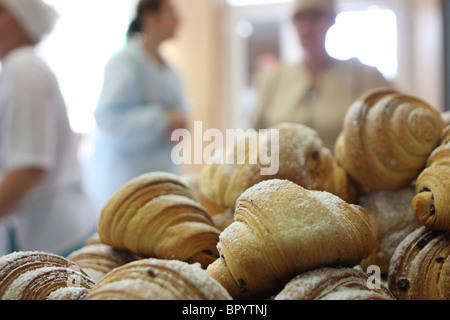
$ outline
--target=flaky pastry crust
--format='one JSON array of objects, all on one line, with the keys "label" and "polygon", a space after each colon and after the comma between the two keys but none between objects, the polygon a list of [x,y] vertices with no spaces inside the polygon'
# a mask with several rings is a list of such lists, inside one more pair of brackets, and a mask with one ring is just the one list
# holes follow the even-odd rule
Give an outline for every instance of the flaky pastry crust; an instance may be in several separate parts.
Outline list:
[{"label": "flaky pastry crust", "polygon": [[[238,197],[248,188],[262,181],[272,179],[287,179],[308,189],[326,191],[334,194],[351,203],[356,202],[357,194],[355,187],[345,171],[338,166],[331,151],[323,146],[323,142],[315,130],[301,124],[293,123],[283,123],[269,129],[279,131],[279,147],[277,153],[271,144],[271,135],[264,132],[257,134],[258,144],[247,146],[244,163],[233,162],[225,163],[216,162],[206,166],[202,170],[199,184],[202,194],[209,199],[227,208],[234,208]],[[266,154],[279,157],[279,167],[276,173],[268,175],[261,175],[261,169],[268,166],[261,163],[259,155],[259,147],[267,149]],[[225,156],[231,158],[237,154],[237,145],[233,150],[225,150]],[[256,164],[250,160],[257,158]]]},{"label": "flaky pastry crust", "polygon": [[234,299],[246,299],[264,296],[274,290],[278,289],[295,275],[314,268],[333,265],[352,266],[356,265],[374,249],[375,236],[367,214],[362,207],[347,203],[338,197],[328,192],[308,190],[288,180],[273,179],[261,182],[245,191],[238,200],[235,213],[235,221],[221,233],[218,246],[221,256],[207,268],[207,273],[222,284],[230,293]]},{"label": "flaky pastry crust", "polygon": [[360,186],[364,190],[391,190],[405,187],[415,179],[425,167],[429,155],[440,142],[441,134],[445,124],[439,112],[423,101],[415,97],[406,95],[392,89],[375,89],[359,97],[350,107],[345,117],[343,130],[337,139],[334,152],[337,161]]},{"label": "flaky pastry crust", "polygon": [[427,166],[420,174],[417,179],[416,186],[416,190],[417,194],[412,201],[412,207],[415,215],[422,224],[430,228],[437,230],[450,232],[450,124],[442,132],[441,144],[432,152],[427,162]]},{"label": "flaky pastry crust", "polygon": [[305,272],[299,275],[290,280],[283,289],[274,298],[274,300],[396,300],[391,292],[375,277],[372,278],[370,274],[363,271],[351,268],[338,268],[324,267]]},{"label": "flaky pastry crust", "polygon": [[65,258],[55,254],[35,251],[31,252],[26,251],[22,252],[16,252],[0,257],[0,300],[56,300],[67,299],[71,300],[82,299],[89,291],[95,283],[79,266]]},{"label": "flaky pastry crust", "polygon": [[175,260],[162,260],[151,258],[129,263],[113,270],[103,277],[91,290],[85,300],[231,300],[230,294],[218,283],[206,275],[206,271],[201,268],[199,264],[190,264]]},{"label": "flaky pastry crust", "polygon": [[218,257],[216,246],[220,232],[214,225],[210,216],[202,205],[198,202],[192,189],[182,182],[178,176],[172,174],[157,172],[152,172],[135,178],[125,185],[112,197],[103,210],[99,220],[98,231],[101,241],[117,249],[128,251],[145,258],[175,259],[190,262],[200,262],[204,268]]},{"label": "flaky pastry crust", "polygon": [[391,260],[388,279],[388,287],[395,297],[399,300],[450,300],[450,233],[437,231],[422,226],[409,234],[397,247]]}]

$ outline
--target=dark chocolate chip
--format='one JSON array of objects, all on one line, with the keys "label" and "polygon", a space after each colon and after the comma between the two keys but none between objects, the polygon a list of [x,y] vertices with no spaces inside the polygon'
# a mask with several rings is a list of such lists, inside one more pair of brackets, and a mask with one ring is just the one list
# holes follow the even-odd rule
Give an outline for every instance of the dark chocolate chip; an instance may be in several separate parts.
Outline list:
[{"label": "dark chocolate chip", "polygon": [[432,206],[431,204],[430,211],[430,215],[432,216],[436,213],[436,209],[434,203]]},{"label": "dark chocolate chip", "polygon": [[157,275],[156,271],[151,268],[148,268],[147,271],[148,274],[153,277],[156,277]]},{"label": "dark chocolate chip", "polygon": [[435,259],[438,263],[442,263],[445,259],[444,257],[440,256],[436,257]]},{"label": "dark chocolate chip", "polygon": [[421,238],[417,243],[417,246],[422,249],[428,244],[428,240],[424,237],[425,238]]},{"label": "dark chocolate chip", "polygon": [[408,289],[410,282],[407,278],[399,278],[397,282],[397,286],[401,289],[405,290]]},{"label": "dark chocolate chip", "polygon": [[238,282],[241,293],[242,292],[246,291],[245,285],[246,287],[246,283],[243,279],[239,279]]},{"label": "dark chocolate chip", "polygon": [[317,151],[312,151],[311,155],[313,159],[314,160],[318,160],[320,156],[320,153]]}]

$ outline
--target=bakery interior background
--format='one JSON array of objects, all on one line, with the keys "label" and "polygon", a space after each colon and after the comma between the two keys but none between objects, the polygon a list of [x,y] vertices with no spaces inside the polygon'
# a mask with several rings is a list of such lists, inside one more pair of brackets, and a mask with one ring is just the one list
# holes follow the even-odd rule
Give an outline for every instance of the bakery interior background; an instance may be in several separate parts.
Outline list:
[{"label": "bakery interior background", "polygon": [[[296,61],[301,58],[302,52],[291,23],[290,0],[175,0],[182,22],[176,38],[166,43],[163,49],[171,62],[178,67],[185,80],[192,105],[192,122],[202,120],[204,128],[216,128],[220,129],[246,127],[245,119],[252,107],[254,100],[254,93],[251,86],[251,78],[258,68],[258,61],[281,61],[285,62]],[[356,0],[338,0],[340,14],[335,25],[329,33],[327,47],[332,56],[341,59],[357,56],[364,62],[375,66],[407,93],[413,93],[442,111],[450,108],[446,95],[446,78],[447,62],[445,25],[448,1],[442,0],[380,0],[376,1]],[[138,0],[45,0],[55,6],[61,17],[55,30],[40,48],[43,55],[57,75],[68,107],[69,117],[72,127],[81,137],[80,151],[81,157],[89,155],[89,135],[95,127],[93,113],[102,84],[104,66],[112,54],[124,45],[126,31]],[[193,165],[185,171],[194,171],[198,169]]]}]

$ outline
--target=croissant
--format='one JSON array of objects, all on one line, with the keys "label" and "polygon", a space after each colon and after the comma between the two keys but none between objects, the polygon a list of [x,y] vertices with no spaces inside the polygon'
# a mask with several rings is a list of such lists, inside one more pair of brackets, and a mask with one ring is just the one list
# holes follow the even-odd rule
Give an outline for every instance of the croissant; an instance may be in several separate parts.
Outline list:
[{"label": "croissant", "polygon": [[214,216],[223,214],[228,208],[224,207],[220,205],[203,195],[201,191],[199,186],[200,180],[200,174],[196,173],[192,173],[190,174],[185,174],[180,177],[186,184],[194,190],[198,199],[200,203],[206,210],[211,217],[214,218]]},{"label": "croissant", "polygon": [[422,224],[430,228],[443,231],[450,231],[450,124],[443,131],[442,138],[442,142],[431,154],[427,162],[427,166],[420,174],[416,182],[416,190],[417,194],[412,201],[412,207],[415,215]]},{"label": "croissant", "polygon": [[221,233],[218,246],[221,257],[207,267],[207,273],[225,287],[234,299],[242,299],[259,298],[271,293],[284,285],[294,276],[302,272],[318,267],[339,265],[344,266],[355,266],[374,249],[375,236],[369,221],[368,215],[362,207],[347,203],[340,198],[328,192],[308,190],[288,180],[271,179],[261,182],[245,191],[237,201],[234,222]]},{"label": "croissant", "polygon": [[103,276],[112,270],[120,266],[139,259],[139,258],[129,252],[113,248],[111,246],[104,244],[92,244],[83,247],[71,253],[71,254],[66,257],[80,267],[94,282],[98,282]]},{"label": "croissant", "polygon": [[370,278],[370,274],[353,268],[338,268],[324,267],[305,272],[299,275],[290,280],[283,289],[274,298],[274,300],[396,300],[391,292],[381,283]]},{"label": "croissant", "polygon": [[362,269],[366,269],[373,264],[379,267],[382,274],[387,274],[389,269],[390,261],[395,249],[398,245],[408,234],[416,229],[421,225],[415,217],[411,207],[411,202],[415,195],[415,187],[411,185],[400,189],[380,191],[371,191],[361,196],[358,203],[368,212],[377,238],[375,247],[371,254],[361,262]]},{"label": "croissant", "polygon": [[350,107],[344,120],[343,130],[337,139],[335,146],[335,157],[337,162],[359,185],[361,190],[391,190],[404,187],[411,183],[424,168],[429,155],[439,143],[442,130],[445,124],[439,112],[418,98],[406,95],[392,89],[376,89],[367,93],[356,100]]},{"label": "croissant", "polygon": [[117,268],[113,270],[103,277],[90,291],[85,300],[232,300],[227,291],[218,283],[206,275],[206,271],[201,268],[199,264],[189,264],[181,261],[173,260],[162,260],[151,258],[132,262]]},{"label": "croissant", "polygon": [[94,285],[94,281],[82,270],[75,264],[67,259],[54,254],[39,252],[30,252],[15,252],[4,256],[0,258],[0,300],[27,300],[80,299],[85,296]]},{"label": "croissant", "polygon": [[220,232],[214,225],[209,215],[196,199],[194,192],[175,175],[161,172],[152,172],[133,179],[116,192],[103,209],[98,224],[98,232],[102,242],[115,248],[131,252],[145,258],[175,259],[188,262],[199,262],[204,268],[218,257],[217,244]]},{"label": "croissant", "polygon": [[[221,163],[217,161],[204,167],[202,171],[199,184],[201,193],[207,198],[224,207],[235,209],[236,199],[248,188],[262,181],[272,179],[284,179],[289,180],[308,189],[327,191],[334,194],[351,203],[356,202],[357,196],[355,187],[345,171],[338,166],[330,150],[324,147],[321,139],[316,131],[302,124],[290,123],[283,123],[270,129],[269,133],[261,132],[256,135],[258,141],[254,145],[250,144],[246,149],[245,160],[240,163],[231,161],[239,154],[239,147],[243,145],[245,139],[240,140],[233,149],[224,151],[226,159],[231,159]],[[268,175],[262,175],[262,169],[268,167],[261,162],[260,148],[267,148],[265,153],[270,155],[278,160],[278,171]],[[273,131],[277,130],[279,139],[276,147],[272,145]]]},{"label": "croissant", "polygon": [[97,232],[87,239],[83,245],[83,246],[87,246],[97,244],[102,244],[100,237]]},{"label": "croissant", "polygon": [[388,287],[395,297],[399,300],[450,300],[450,233],[437,231],[421,226],[406,237],[399,245],[396,249],[392,258],[388,278]]}]

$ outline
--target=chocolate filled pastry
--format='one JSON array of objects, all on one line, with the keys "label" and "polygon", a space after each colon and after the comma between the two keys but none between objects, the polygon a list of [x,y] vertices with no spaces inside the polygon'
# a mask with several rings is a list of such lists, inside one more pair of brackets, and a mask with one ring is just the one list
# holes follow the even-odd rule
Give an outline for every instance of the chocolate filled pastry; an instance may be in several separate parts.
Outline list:
[{"label": "chocolate filled pastry", "polygon": [[361,96],[351,105],[344,120],[343,130],[337,139],[335,146],[335,159],[359,185],[361,190],[393,190],[407,186],[417,177],[424,168],[430,154],[440,142],[441,133],[445,125],[440,113],[425,102],[415,97],[406,95],[392,89],[376,89]]},{"label": "chocolate filled pastry", "polygon": [[[345,171],[338,166],[330,150],[324,147],[323,142],[315,130],[301,124],[291,123],[283,123],[266,131],[256,133],[252,136],[242,138],[237,141],[234,147],[224,151],[224,158],[206,166],[202,170],[199,184],[201,192],[208,198],[222,206],[234,209],[238,197],[248,188],[262,181],[272,179],[285,179],[291,181],[308,189],[326,191],[334,194],[351,203],[356,202],[357,194],[355,187]],[[270,174],[264,174],[263,170],[274,169]],[[270,156],[271,163],[267,164],[267,159],[263,159],[264,156]],[[255,144],[248,142],[253,136]],[[245,156],[241,155],[245,146]]]},{"label": "chocolate filled pastry", "polygon": [[173,260],[162,260],[150,258],[129,263],[113,270],[102,278],[91,290],[85,300],[231,300],[230,294],[218,283],[206,275],[206,271],[201,268],[199,264],[189,264],[181,261]]},{"label": "chocolate filled pastry", "polygon": [[41,300],[82,299],[96,283],[78,266],[71,261],[60,256],[53,254],[41,252],[14,252],[0,258],[0,300]]},{"label": "chocolate filled pastry", "polygon": [[389,289],[398,300],[450,300],[450,233],[433,230],[426,227],[422,226],[411,233],[402,241],[396,249],[391,261],[391,265],[389,270],[388,283]]},{"label": "chocolate filled pastry", "polygon": [[286,284],[293,276],[308,270],[325,266],[355,266],[372,252],[375,242],[375,235],[371,226],[369,216],[362,207],[347,203],[340,198],[328,192],[308,190],[288,180],[273,179],[261,182],[245,191],[237,201],[234,222],[221,233],[218,246],[221,257],[207,267],[207,274],[215,279],[225,287],[234,299],[248,299],[266,297]]},{"label": "chocolate filled pastry", "polygon": [[427,162],[427,167],[421,173],[417,179],[416,184],[416,190],[417,194],[412,201],[412,207],[415,215],[420,222],[425,226],[437,230],[450,232],[450,124],[443,130],[441,143],[431,154]]},{"label": "chocolate filled pastry", "polygon": [[387,287],[374,278],[372,280],[370,274],[363,271],[350,268],[338,268],[324,267],[305,272],[299,275],[290,280],[283,289],[274,298],[274,300],[396,300]]},{"label": "chocolate filled pastry", "polygon": [[414,214],[411,207],[411,202],[415,195],[415,189],[412,185],[397,190],[375,191],[368,192],[360,197],[359,203],[368,213],[377,238],[374,250],[368,257],[361,262],[361,266],[365,270],[372,265],[376,265],[380,268],[380,272],[384,275],[388,273],[391,258],[397,246],[407,235],[421,226]]},{"label": "chocolate filled pastry", "polygon": [[132,180],[117,191],[103,209],[98,223],[98,232],[102,242],[115,248],[131,252],[145,258],[175,259],[188,262],[200,262],[204,268],[218,257],[217,244],[220,231],[214,224],[210,216],[197,200],[194,192],[175,175],[161,172],[153,172],[138,177]]},{"label": "chocolate filled pastry", "polygon": [[116,249],[108,245],[100,243],[88,245],[71,253],[67,258],[75,263],[97,283],[105,274],[118,267],[128,263],[139,259],[140,258],[127,251]]}]

